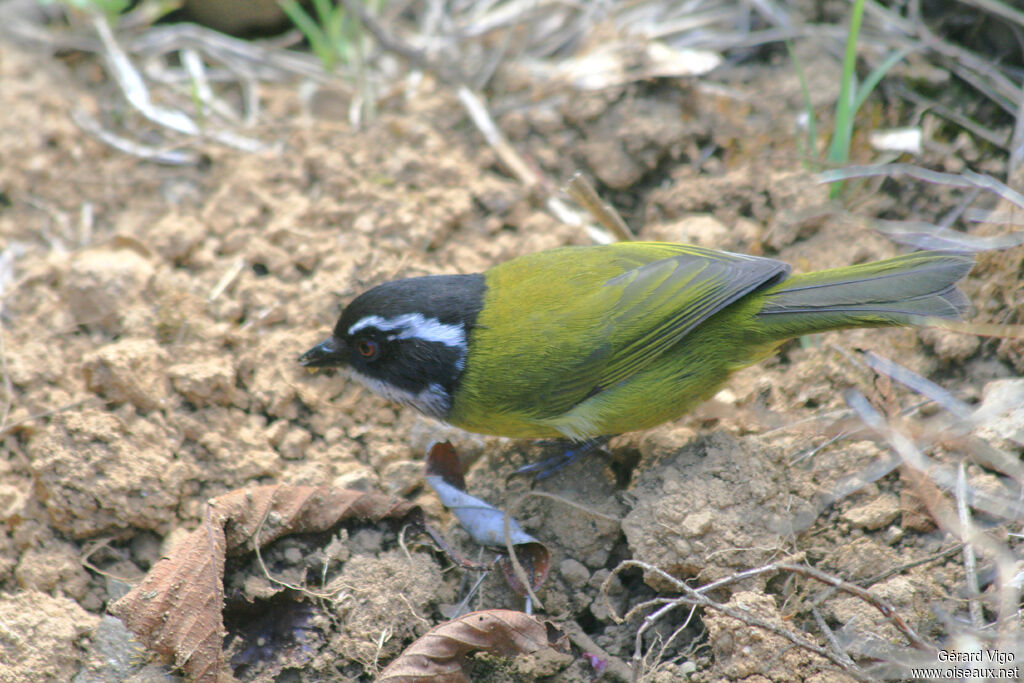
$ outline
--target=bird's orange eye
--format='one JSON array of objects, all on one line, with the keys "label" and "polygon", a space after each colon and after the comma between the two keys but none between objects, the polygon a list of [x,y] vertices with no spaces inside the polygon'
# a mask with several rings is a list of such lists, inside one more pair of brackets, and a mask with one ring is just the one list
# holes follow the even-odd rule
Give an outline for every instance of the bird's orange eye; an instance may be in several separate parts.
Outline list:
[{"label": "bird's orange eye", "polygon": [[365,359],[372,359],[376,357],[380,348],[377,343],[371,340],[362,339],[358,341],[356,349],[357,348],[358,353]]}]

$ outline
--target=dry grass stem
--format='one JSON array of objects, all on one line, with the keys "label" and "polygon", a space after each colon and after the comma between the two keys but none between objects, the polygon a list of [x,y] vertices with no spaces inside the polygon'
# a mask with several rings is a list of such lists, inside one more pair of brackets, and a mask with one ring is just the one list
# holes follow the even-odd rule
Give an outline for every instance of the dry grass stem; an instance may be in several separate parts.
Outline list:
[{"label": "dry grass stem", "polygon": [[596,191],[586,178],[578,171],[569,180],[565,190],[574,201],[589,212],[592,217],[619,241],[631,241],[636,239],[635,235],[613,206],[602,201]]}]

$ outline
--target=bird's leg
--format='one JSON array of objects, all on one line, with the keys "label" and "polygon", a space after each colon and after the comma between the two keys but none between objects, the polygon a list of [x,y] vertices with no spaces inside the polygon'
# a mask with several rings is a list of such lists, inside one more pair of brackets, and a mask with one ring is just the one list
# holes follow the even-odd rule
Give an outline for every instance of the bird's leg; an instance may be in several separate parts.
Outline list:
[{"label": "bird's leg", "polygon": [[[537,462],[521,467],[514,472],[512,476],[527,475],[533,475],[534,481],[539,481],[549,478],[581,457],[597,452],[607,453],[607,446],[610,440],[611,436],[601,436],[573,444],[560,453]],[[566,442],[555,442],[564,444]]]}]

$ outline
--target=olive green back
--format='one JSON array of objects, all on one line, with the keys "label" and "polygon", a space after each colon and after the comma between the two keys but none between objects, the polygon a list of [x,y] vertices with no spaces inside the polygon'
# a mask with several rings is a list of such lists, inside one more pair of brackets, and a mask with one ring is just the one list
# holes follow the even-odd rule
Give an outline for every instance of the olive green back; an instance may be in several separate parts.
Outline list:
[{"label": "olive green back", "polygon": [[708,318],[758,288],[785,276],[789,266],[777,261],[675,244],[649,243],[623,243],[607,246],[562,248],[524,256],[495,267],[485,274],[487,286],[484,305],[472,335],[466,369],[449,421],[476,431],[512,435],[535,436],[539,430],[553,436],[564,431],[551,423],[581,403],[636,375]]}]

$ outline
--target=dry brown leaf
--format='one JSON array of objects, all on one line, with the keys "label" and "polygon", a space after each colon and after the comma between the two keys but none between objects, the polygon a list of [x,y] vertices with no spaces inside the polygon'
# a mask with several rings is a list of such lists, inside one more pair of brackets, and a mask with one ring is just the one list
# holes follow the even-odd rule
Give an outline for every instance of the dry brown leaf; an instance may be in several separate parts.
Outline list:
[{"label": "dry brown leaf", "polygon": [[470,683],[464,668],[467,656],[478,651],[504,656],[533,653],[548,647],[558,650],[565,650],[565,636],[549,622],[544,622],[523,612],[511,610],[494,609],[473,612],[436,626],[408,646],[401,655],[385,668],[377,679],[377,683]]},{"label": "dry brown leaf", "polygon": [[119,618],[148,647],[161,654],[175,657],[175,665],[183,669],[192,680],[203,683],[234,679],[226,668],[222,650],[224,628],[222,615],[225,554],[244,549],[251,549],[257,536],[261,547],[284,535],[325,531],[344,519],[356,517],[376,521],[387,518],[403,518],[417,508],[407,501],[395,501],[380,494],[322,487],[276,485],[237,490],[211,500],[203,524],[179,543],[168,556],[161,559],[135,588],[110,606],[110,612]]}]

